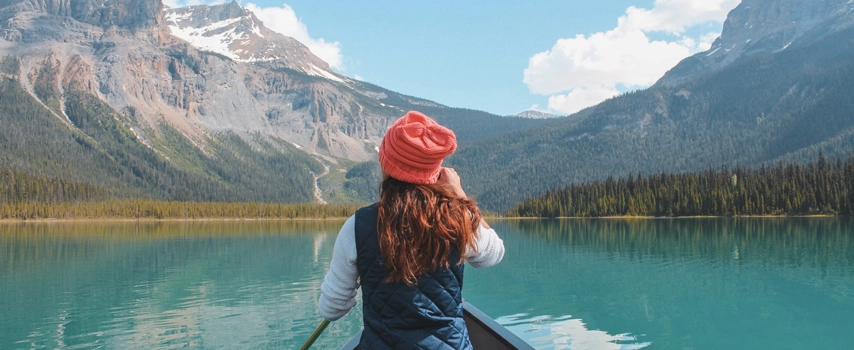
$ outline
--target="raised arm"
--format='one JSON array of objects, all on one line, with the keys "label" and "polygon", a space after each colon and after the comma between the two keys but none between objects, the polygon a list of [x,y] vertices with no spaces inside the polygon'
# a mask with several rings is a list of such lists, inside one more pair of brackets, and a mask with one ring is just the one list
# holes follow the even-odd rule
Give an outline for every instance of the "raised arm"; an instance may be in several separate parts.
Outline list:
[{"label": "raised arm", "polygon": [[[502,260],[505,252],[503,241],[498,236],[496,232],[481,218],[480,224],[478,228],[478,237],[475,245],[476,249],[467,255],[467,262],[472,266],[477,268],[493,266]],[[462,188],[460,178],[453,168],[449,168],[443,167],[440,171],[440,175],[437,184],[448,187],[453,190],[456,195],[460,197],[468,197]]]},{"label": "raised arm", "polygon": [[478,238],[476,242],[476,250],[468,253],[467,261],[472,267],[479,268],[494,266],[500,262],[503,258],[505,251],[502,239],[498,237],[496,232],[482,221],[478,229]]}]

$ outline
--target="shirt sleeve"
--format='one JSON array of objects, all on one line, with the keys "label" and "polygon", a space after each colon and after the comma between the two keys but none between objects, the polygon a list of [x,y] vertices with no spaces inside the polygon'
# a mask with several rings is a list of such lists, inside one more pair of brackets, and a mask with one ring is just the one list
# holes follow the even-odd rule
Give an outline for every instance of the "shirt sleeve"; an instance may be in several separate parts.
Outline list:
[{"label": "shirt sleeve", "polygon": [[333,255],[329,269],[321,286],[321,293],[318,304],[318,311],[321,316],[331,321],[337,320],[347,314],[351,308],[357,304],[356,291],[359,287],[357,265],[356,267],[357,253],[355,238],[355,216],[351,216],[343,225],[334,244]]},{"label": "shirt sleeve", "polygon": [[491,228],[487,229],[481,223],[477,229],[478,237],[476,244],[476,250],[468,252],[467,261],[472,267],[479,268],[494,266],[500,262],[503,258],[505,251],[503,240],[499,238],[495,230]]}]

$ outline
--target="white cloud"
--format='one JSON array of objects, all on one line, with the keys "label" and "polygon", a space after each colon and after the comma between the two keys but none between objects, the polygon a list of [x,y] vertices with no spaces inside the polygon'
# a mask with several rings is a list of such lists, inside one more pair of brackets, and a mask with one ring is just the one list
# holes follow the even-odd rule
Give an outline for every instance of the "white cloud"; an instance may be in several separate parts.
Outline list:
[{"label": "white cloud", "polygon": [[741,1],[737,0],[656,0],[652,10],[643,9],[632,6],[627,9],[625,16],[620,17],[618,27],[631,28],[641,30],[645,32],[655,32],[659,31],[677,35],[682,33],[688,28],[700,24],[711,22],[722,22],[730,10],[736,7]]},{"label": "white cloud", "polygon": [[705,35],[700,38],[700,43],[698,44],[698,48],[702,51],[704,51],[709,50],[714,42],[719,36],[719,34],[714,32],[712,32]]},{"label": "white cloud", "polygon": [[246,3],[245,8],[254,13],[256,17],[262,21],[266,27],[272,30],[295,39],[305,45],[317,56],[325,61],[332,67],[338,69],[343,69],[343,59],[339,42],[327,42],[322,38],[312,38],[309,34],[307,28],[299,19],[292,8],[286,4],[281,7],[272,7],[262,8],[252,3]]},{"label": "white cloud", "polygon": [[606,86],[614,88],[619,84],[629,87],[645,86],[654,83],[663,72],[691,53],[692,49],[677,42],[650,41],[643,32],[636,30],[631,32],[619,33],[612,31],[594,34],[588,37],[578,36],[576,38],[559,40],[550,51],[538,53],[529,60],[529,66],[525,71],[525,80],[532,92],[547,95],[582,87],[597,86]]},{"label": "white cloud", "polygon": [[[699,37],[690,37],[683,33],[697,25],[723,22],[728,12],[738,4],[740,0],[656,0],[653,9],[643,9],[632,6],[619,18],[617,27],[609,31],[558,40],[551,50],[539,53],[530,58],[528,67],[524,70],[524,81],[533,93],[549,95],[549,108],[558,112],[570,114],[618,94],[617,86],[636,89],[650,86],[669,69],[689,55],[708,49],[719,33],[709,33]],[[671,40],[652,40],[646,35],[653,32],[662,32],[670,35]]]},{"label": "white cloud", "polygon": [[568,94],[558,94],[550,96],[548,101],[550,109],[570,114],[591,106],[610,98],[619,95],[619,91],[615,89],[606,87],[581,87],[573,89]]}]

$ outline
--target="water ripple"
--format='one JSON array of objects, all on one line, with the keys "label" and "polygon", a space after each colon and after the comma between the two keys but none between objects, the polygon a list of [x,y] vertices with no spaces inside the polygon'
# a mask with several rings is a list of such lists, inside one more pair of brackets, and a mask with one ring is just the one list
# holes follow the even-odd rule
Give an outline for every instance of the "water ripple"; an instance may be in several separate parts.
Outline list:
[{"label": "water ripple", "polygon": [[612,335],[600,330],[590,330],[581,319],[575,319],[568,315],[556,317],[549,315],[530,316],[526,314],[514,314],[497,318],[496,321],[521,337],[537,349],[576,349],[607,350],[616,349],[627,350],[642,349],[652,344],[648,342],[638,342],[638,338],[627,333]]}]

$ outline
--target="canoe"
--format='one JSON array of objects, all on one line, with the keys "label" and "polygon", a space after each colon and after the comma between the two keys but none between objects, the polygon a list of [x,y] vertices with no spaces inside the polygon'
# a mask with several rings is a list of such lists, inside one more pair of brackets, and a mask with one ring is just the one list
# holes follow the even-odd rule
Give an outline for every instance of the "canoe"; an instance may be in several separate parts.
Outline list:
[{"label": "canoe", "polygon": [[[467,302],[463,302],[463,312],[470,339],[475,350],[485,349],[504,350],[512,350],[516,349],[525,350],[533,350],[534,348],[504,327],[472,305]],[[361,330],[340,349],[345,350],[352,350],[357,349],[361,336]]]}]

